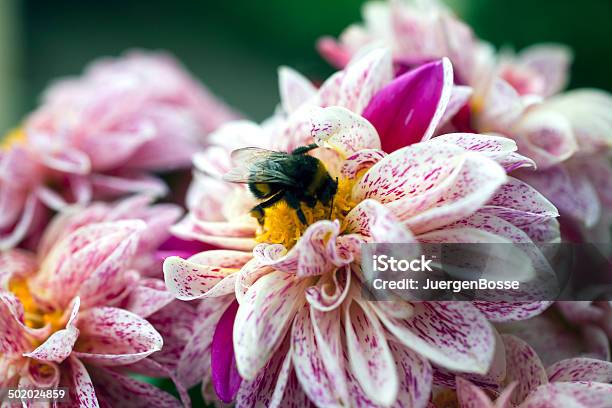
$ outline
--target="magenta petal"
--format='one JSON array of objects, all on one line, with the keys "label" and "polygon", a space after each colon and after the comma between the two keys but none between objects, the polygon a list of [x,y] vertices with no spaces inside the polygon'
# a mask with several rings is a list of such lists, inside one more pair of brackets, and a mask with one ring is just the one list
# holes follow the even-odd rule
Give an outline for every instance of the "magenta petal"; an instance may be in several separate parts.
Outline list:
[{"label": "magenta petal", "polygon": [[429,139],[432,135],[444,112],[448,103],[453,83],[452,65],[448,59],[444,58],[421,66],[398,77],[378,92],[371,100],[363,113],[363,117],[370,121],[379,133],[383,151],[389,153],[417,142]]},{"label": "magenta petal", "polygon": [[211,362],[212,382],[216,393],[220,400],[226,403],[232,402],[235,398],[239,390],[242,379],[239,375],[236,364],[233,343],[233,329],[235,317],[239,306],[235,300],[222,315],[216,327],[213,337],[211,349]]}]

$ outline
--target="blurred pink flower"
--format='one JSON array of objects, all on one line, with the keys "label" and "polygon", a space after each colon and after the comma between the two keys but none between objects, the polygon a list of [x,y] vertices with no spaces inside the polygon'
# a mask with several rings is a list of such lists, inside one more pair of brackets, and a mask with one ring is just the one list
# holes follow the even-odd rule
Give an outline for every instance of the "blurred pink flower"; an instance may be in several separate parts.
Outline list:
[{"label": "blurred pink flower", "polygon": [[[321,406],[426,406],[432,383],[432,363],[449,370],[488,377],[495,355],[495,332],[489,321],[517,320],[536,315],[548,306],[547,302],[526,303],[369,301],[361,296],[361,282],[367,279],[358,266],[362,242],[437,242],[548,242],[558,240],[557,212],[553,205],[527,184],[507,176],[505,171],[533,164],[516,153],[516,143],[506,138],[473,134],[448,134],[429,139],[447,118],[453,91],[452,68],[448,60],[435,61],[393,80],[391,59],[387,50],[373,50],[329,78],[318,91],[295,71],[281,70],[282,112],[261,126],[244,122],[226,124],[210,137],[216,144],[194,158],[198,172],[190,197],[188,216],[172,230],[182,238],[196,239],[222,249],[202,252],[187,259],[172,256],[164,262],[165,285],[181,300],[201,299],[202,316],[196,323],[194,343],[186,348],[177,371],[187,386],[210,381],[222,402],[236,400],[237,406],[300,406],[311,403]],[[285,151],[314,142],[322,148],[312,151],[340,183],[332,206],[303,207],[309,225],[303,225],[283,201],[267,209],[262,227],[248,213],[254,202],[245,186],[226,183],[217,178],[232,167],[229,153],[237,147],[256,146]],[[403,147],[395,144],[398,137],[404,138]]]},{"label": "blurred pink flower", "polygon": [[[179,354],[187,339],[172,334],[173,324],[180,316],[173,320],[168,317],[182,309],[183,314],[192,312],[188,305],[174,301],[161,280],[141,275],[142,260],[151,258],[156,242],[167,234],[167,228],[180,214],[180,209],[167,206],[147,206],[148,198],[136,197],[115,205],[95,204],[87,208],[58,216],[47,229],[37,254],[18,249],[11,249],[0,252],[0,320],[3,331],[0,335],[0,387],[69,387],[72,406],[114,406],[118,404],[129,404],[135,406],[182,406],[175,398],[151,385],[132,379],[127,373],[139,373],[153,376],[174,377],[174,367],[168,363],[168,356]],[[188,401],[185,389],[178,387],[183,400]]]},{"label": "blurred pink flower", "polygon": [[70,203],[86,204],[93,198],[100,199],[137,192],[161,195],[166,194],[166,185],[154,176],[156,172],[188,168],[193,154],[207,144],[207,135],[222,123],[238,116],[216,99],[193,78],[170,56],[163,54],[132,52],[120,58],[96,61],[80,77],[58,81],[46,91],[41,106],[27,118],[15,142],[5,145],[0,157],[0,247],[12,247],[34,230],[36,216],[45,207],[58,211]]},{"label": "blurred pink flower", "polygon": [[[608,406],[612,396],[612,362],[586,358],[572,358],[563,360],[551,365],[546,370],[534,350],[526,343],[518,338],[510,335],[504,335],[503,340],[508,369],[506,373],[505,383],[508,385],[493,403],[485,391],[467,380],[458,377],[456,389],[457,400],[460,407],[471,408],[509,408],[517,406],[523,408],[552,408],[570,406],[580,408],[603,408]],[[442,400],[445,396],[443,394],[437,397]],[[442,408],[448,405],[438,405]]]}]

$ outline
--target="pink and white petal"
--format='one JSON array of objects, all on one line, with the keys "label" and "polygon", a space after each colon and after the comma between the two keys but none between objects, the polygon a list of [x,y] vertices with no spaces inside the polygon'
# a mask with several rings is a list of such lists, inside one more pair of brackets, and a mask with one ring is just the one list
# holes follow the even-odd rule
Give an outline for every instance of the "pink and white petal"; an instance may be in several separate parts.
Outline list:
[{"label": "pink and white petal", "polygon": [[291,114],[299,107],[307,101],[315,97],[317,91],[313,84],[309,80],[293,69],[285,66],[281,66],[278,71],[279,83],[279,88],[281,100],[281,104],[284,110],[287,114]]},{"label": "pink and white petal", "polygon": [[304,305],[305,301],[303,294],[305,287],[311,283],[308,279],[300,279],[291,274],[275,271],[261,277],[249,288],[245,295],[240,301],[240,306],[235,319],[233,339],[237,366],[240,374],[245,380],[253,380],[264,367],[279,346],[289,327],[297,310]]},{"label": "pink and white petal", "polygon": [[96,172],[104,172],[118,167],[129,159],[138,149],[149,141],[156,137],[156,130],[153,123],[144,121],[136,125],[138,128],[127,132],[121,130],[117,131],[103,131],[99,133],[93,133],[89,137],[83,138],[79,147],[85,152],[90,159],[91,163],[91,169]]},{"label": "pink and white petal", "polygon": [[414,304],[413,316],[407,319],[399,319],[388,316],[382,311],[375,309],[382,323],[393,334],[396,341],[413,350],[426,358],[433,363],[449,369],[460,372],[484,374],[489,370],[494,355],[495,345],[495,339],[492,328],[489,323],[477,309],[467,302],[426,302]]},{"label": "pink and white petal", "polygon": [[[485,374],[468,374],[462,373],[461,378],[469,381],[478,387],[494,392],[498,392],[502,386],[506,375],[506,361],[505,348],[500,335],[494,330],[495,338],[495,347],[494,356],[489,371]],[[438,367],[434,367],[433,376],[434,385],[441,386],[453,389],[457,388],[456,378],[458,378],[455,372]]]},{"label": "pink and white petal", "polygon": [[349,179],[355,179],[359,175],[361,171],[366,170],[384,158],[387,154],[382,151],[373,149],[364,149],[348,157],[343,164],[341,170],[342,176]]},{"label": "pink and white petal", "polygon": [[34,224],[37,210],[40,205],[37,195],[33,193],[28,196],[22,213],[17,222],[10,231],[5,233],[4,230],[0,235],[0,250],[6,250],[16,246],[28,235]]},{"label": "pink and white petal", "polygon": [[193,302],[187,302],[175,301],[148,317],[147,320],[164,339],[162,350],[154,353],[148,357],[129,366],[131,367],[138,366],[144,369],[151,365],[148,361],[153,361],[160,364],[166,370],[174,373],[177,369],[178,363],[186,345],[192,337],[194,323],[198,316],[196,306]]},{"label": "pink and white petal", "polygon": [[570,172],[566,166],[559,165],[551,168],[534,172],[521,172],[519,177],[549,199],[559,210],[562,215],[566,215],[584,223],[586,227],[590,227],[594,225],[600,217],[601,211],[601,205],[597,194],[590,180],[582,174],[574,172]]},{"label": "pink and white petal", "polygon": [[444,112],[437,127],[441,128],[451,120],[469,101],[473,94],[473,90],[470,86],[453,85],[448,103]]},{"label": "pink and white petal", "polygon": [[24,316],[24,309],[20,300],[11,293],[6,291],[0,291],[0,322],[4,330],[3,336],[0,336],[0,352],[7,355],[13,355],[22,353],[32,348],[28,336],[38,340],[44,340],[48,337],[51,330],[49,326],[39,329],[31,329],[25,325]]},{"label": "pink and white petal", "polygon": [[[146,227],[143,221],[136,220],[94,224],[83,227],[66,237],[56,246],[43,263],[44,274],[39,273],[35,279],[35,287],[50,290],[56,289],[65,296],[77,294],[81,296],[83,305],[88,307],[93,305],[106,303],[124,289],[131,280],[128,267],[136,250],[141,233]],[[53,298],[51,302],[61,302],[61,299]]]},{"label": "pink and white petal", "polygon": [[612,98],[610,93],[601,90],[589,89],[579,89],[563,93],[550,99],[546,103],[546,107],[562,115],[567,118],[571,124],[572,129],[579,146],[581,153],[590,154],[600,151],[606,151],[612,144],[612,139],[610,136],[612,129],[612,116],[610,113],[612,106]]},{"label": "pink and white petal", "polygon": [[233,296],[209,298],[202,302],[198,306],[197,315],[193,322],[193,329],[188,341],[183,350],[177,363],[177,378],[185,387],[189,388],[201,381],[207,383],[210,378],[210,349],[214,330],[222,314],[233,300]]},{"label": "pink and white petal", "polygon": [[[164,106],[158,105],[149,107],[144,111],[140,113],[141,119],[148,126],[153,125],[153,138],[138,147],[128,159],[121,164],[126,168],[157,172],[164,172],[191,167],[193,153],[202,149],[201,140],[203,129],[197,124],[193,115],[182,107]],[[173,149],[167,149],[170,144]]]},{"label": "pink and white petal", "polygon": [[43,361],[60,363],[66,359],[72,352],[76,341],[79,336],[79,330],[76,326],[76,320],[80,307],[80,299],[76,297],[66,311],[62,320],[67,321],[65,329],[57,330],[43,342],[40,346],[36,347],[33,351],[23,354],[24,356]]},{"label": "pink and white petal", "polygon": [[346,157],[356,153],[361,150],[366,149],[380,149],[380,140],[375,128],[365,119],[361,116],[357,115],[345,108],[337,106],[323,108],[313,107],[311,113],[311,135],[316,143],[320,146],[329,147],[337,151],[342,157]]},{"label": "pink and white petal", "polygon": [[262,406],[272,408],[276,408],[289,406],[293,408],[308,406],[306,397],[302,399],[301,404],[288,404],[285,400],[286,394],[289,399],[292,397],[296,398],[303,393],[292,369],[292,358],[288,337],[280,346],[278,352],[274,354],[266,365],[253,380],[243,380],[242,384],[236,399],[236,408],[256,408]]},{"label": "pink and white petal", "polygon": [[363,116],[375,127],[379,134],[383,150],[389,153],[415,143],[428,140],[434,133],[441,120],[449,102],[453,85],[453,72],[451,63],[446,57],[441,60],[429,63],[406,73],[395,79],[376,94],[371,100],[363,112]]},{"label": "pink and white petal", "polygon": [[603,359],[608,359],[610,354],[608,338],[602,330],[594,326],[585,326],[581,329],[584,333],[574,330],[568,330],[567,325],[553,315],[545,313],[527,320],[498,324],[499,330],[518,337],[527,342],[531,347],[535,349],[545,366],[549,366],[558,361],[579,356]]},{"label": "pink and white petal", "polygon": [[410,230],[405,227],[389,209],[379,202],[373,199],[367,199],[361,202],[348,213],[344,221],[344,225],[346,233],[357,233],[371,238],[373,242],[378,243],[388,242],[391,243],[415,243],[416,241]]},{"label": "pink and white petal", "polygon": [[[235,296],[239,303],[242,303],[242,301],[253,284],[261,277],[275,270],[267,266],[262,266],[256,258],[254,258],[242,267],[237,277],[235,283]],[[279,245],[282,249],[284,252],[284,246]]]},{"label": "pink and white petal", "polygon": [[339,69],[344,68],[350,60],[351,56],[350,52],[340,43],[332,37],[326,36],[317,40],[316,46],[317,50],[322,57],[333,66]]},{"label": "pink and white petal", "polygon": [[[272,404],[269,406],[274,408],[281,407],[301,408],[302,407],[313,407],[313,404],[303,390],[296,376],[294,371],[292,371],[285,382],[282,397],[278,402],[273,398]],[[279,394],[277,391],[274,396]]]},{"label": "pink and white petal", "polygon": [[9,249],[11,250],[0,251],[0,290],[8,290],[8,283],[13,278],[24,278],[37,271],[37,263],[34,254],[24,250],[18,249]]},{"label": "pink and white petal", "polygon": [[391,406],[395,401],[399,391],[399,380],[395,365],[394,359],[386,339],[384,330],[374,312],[367,303],[354,299],[344,306],[343,319],[350,370],[357,380],[366,396],[374,402],[383,406]]},{"label": "pink and white petal", "polygon": [[[202,224],[196,221],[192,215],[190,213],[177,224],[170,228],[170,232],[177,237],[187,240],[192,240],[222,248],[241,251],[251,251],[257,244],[253,235],[249,236],[217,236],[206,233],[201,229]],[[205,225],[211,230],[220,231],[240,231],[239,234],[244,233],[241,231],[246,231],[244,226],[242,225],[237,228],[229,222],[221,222],[215,223],[209,222]]]},{"label": "pink and white petal", "polygon": [[389,342],[389,346],[394,358],[400,381],[398,396],[394,406],[395,407],[417,408],[426,406],[429,400],[432,386],[433,375],[431,366],[427,360],[404,346],[394,342]]},{"label": "pink and white petal", "polygon": [[512,131],[518,146],[522,154],[534,160],[538,168],[545,169],[562,162],[574,154],[577,150],[578,146],[573,134],[570,123],[563,115],[543,108],[534,108],[523,115]]},{"label": "pink and white petal", "polygon": [[103,198],[120,196],[126,194],[146,194],[158,197],[166,195],[168,191],[168,188],[163,181],[147,174],[133,173],[122,175],[117,175],[97,174],[91,174],[91,181],[95,197]]},{"label": "pink and white petal", "polygon": [[78,327],[80,331],[80,336],[74,348],[74,355],[85,362],[106,366],[127,365],[140,360],[157,351],[161,350],[163,343],[162,337],[149,322],[129,311],[111,307],[96,307],[83,312],[79,317]]},{"label": "pink and white petal", "polygon": [[612,208],[612,164],[607,156],[603,155],[599,156],[589,156],[584,160],[578,160],[569,163],[570,172],[581,172],[585,174],[591,182],[594,188],[597,192],[604,208]]},{"label": "pink and white petal", "polygon": [[502,167],[490,159],[476,153],[467,152],[463,158],[454,181],[434,206],[408,218],[404,218],[407,225],[413,233],[417,234],[436,229],[467,217],[474,213],[491,199],[499,187],[506,182],[506,174]]},{"label": "pink and white petal", "polygon": [[[141,219],[93,224],[80,228],[62,239],[45,258],[41,266],[39,273],[29,280],[31,290],[50,303],[62,306],[67,304],[77,293],[87,294],[91,298],[86,299],[86,303],[90,304],[103,298],[110,293],[116,291],[116,285],[121,284],[124,269],[128,267],[137,245],[140,233],[147,227]],[[94,286],[104,284],[110,286]],[[51,299],[49,294],[54,293]]]},{"label": "pink and white petal", "polygon": [[603,308],[598,307],[593,301],[558,301],[555,305],[560,310],[564,317],[572,323],[579,325],[587,323],[598,323],[604,316],[606,312]]},{"label": "pink and white petal", "polygon": [[315,285],[306,288],[305,295],[307,301],[313,308],[324,312],[328,312],[339,307],[346,298],[349,292],[352,272],[349,266],[345,266],[337,269],[331,273],[325,274],[317,281]]},{"label": "pink and white petal", "polygon": [[[168,290],[177,298],[183,300],[192,300],[207,296],[229,294],[233,289],[233,280],[232,276],[237,272],[237,268],[225,268],[215,264],[209,265],[204,265],[174,256],[165,259],[163,267],[164,277]],[[227,279],[227,285],[223,285],[227,290],[218,291],[213,289],[220,284]]]},{"label": "pink and white petal", "polygon": [[31,359],[27,359],[26,364],[21,373],[21,377],[19,381],[19,388],[57,388],[60,382],[60,369],[57,364],[50,362],[44,362]]},{"label": "pink and white petal", "polygon": [[540,386],[520,406],[520,408],[555,408],[559,407],[578,408],[609,408],[612,395],[612,385],[594,382],[558,382]]},{"label": "pink and white petal", "polygon": [[335,309],[331,311],[322,312],[310,306],[310,316],[318,351],[328,378],[339,401],[344,402],[348,405],[349,398],[345,372],[346,366],[343,355],[342,336],[342,329],[338,323],[341,319],[341,309]]},{"label": "pink and white petal", "polygon": [[568,79],[569,67],[573,58],[573,53],[568,47],[560,44],[539,44],[528,47],[522,50],[518,57],[520,62],[539,74],[544,81],[545,85],[543,92],[543,96],[548,97],[560,91],[566,86]]},{"label": "pink and white petal", "polygon": [[144,318],[146,318],[171,303],[175,298],[173,294],[167,290],[162,280],[152,279],[140,279],[136,287],[131,290],[125,302],[122,306],[123,309],[130,311]]},{"label": "pink and white petal", "polygon": [[536,163],[532,159],[522,155],[518,153],[510,153],[510,154],[500,159],[497,159],[498,163],[504,168],[507,173],[510,173],[518,169],[523,168],[536,169]]},{"label": "pink and white petal", "polygon": [[69,204],[59,193],[46,186],[39,186],[35,191],[36,195],[45,206],[55,211],[60,211],[67,207]]},{"label": "pink and white petal", "polygon": [[497,322],[523,320],[536,316],[544,312],[553,303],[549,301],[519,302],[501,301],[496,301],[492,302],[480,300],[476,300],[471,303],[488,319],[493,322]]},{"label": "pink and white petal", "polygon": [[176,398],[155,386],[145,382],[137,380],[114,370],[101,367],[97,367],[92,372],[98,400],[102,406],[127,406],[137,408],[179,408],[183,406]]},{"label": "pink and white petal", "polygon": [[532,223],[541,221],[545,219],[557,217],[559,213],[556,207],[546,198],[539,192],[528,184],[513,177],[509,177],[506,183],[502,185],[488,203],[483,211],[493,214],[507,221],[520,228],[527,227]]},{"label": "pink and white petal", "polygon": [[466,151],[461,147],[445,143],[436,143],[432,141],[427,143],[419,143],[396,151],[379,161],[368,170],[355,186],[352,193],[352,198],[356,201],[362,201],[368,198],[372,198],[384,204],[399,200],[403,198],[408,198],[412,201],[418,200],[418,204],[411,206],[418,210],[421,206],[428,206],[436,202],[440,194],[429,198],[428,191],[437,185],[443,183],[451,174],[460,161],[457,157],[461,157]]},{"label": "pink and white petal", "polygon": [[456,382],[457,386],[457,397],[460,407],[465,408],[496,408],[496,407],[484,391],[467,380],[457,376]]},{"label": "pink and white petal", "polygon": [[278,129],[271,130],[271,133],[277,136],[267,144],[266,148],[278,151],[291,152],[297,147],[311,144],[313,141],[311,134],[312,123],[311,120],[312,112],[315,107],[309,103],[303,105],[292,114],[285,120],[280,120],[276,126]]},{"label": "pink and white petal", "polygon": [[494,159],[498,159],[517,151],[517,146],[515,141],[506,137],[491,135],[486,135],[471,133],[450,133],[435,137],[435,141],[453,144],[461,147],[466,150],[478,152]]},{"label": "pink and white petal", "polygon": [[[129,289],[129,285],[137,279],[136,273],[127,267],[136,253],[140,237],[143,230],[139,226],[130,234],[117,233],[116,235],[124,235],[122,241],[116,243],[114,236],[103,237],[90,248],[81,250],[79,254],[84,256],[80,259],[85,261],[81,266],[81,272],[85,278],[77,289],[77,293],[83,300],[84,307],[89,307],[108,304],[110,299],[114,299],[121,293]],[[100,254],[107,255],[95,266],[95,256]],[[116,221],[116,225],[119,230],[123,221]],[[76,264],[72,262],[65,267],[76,267]],[[95,267],[90,269],[83,268],[84,264]],[[93,264],[85,262],[94,260]]]},{"label": "pink and white petal", "polygon": [[345,69],[339,91],[339,97],[337,105],[344,107],[360,116],[374,95],[392,80],[393,74],[391,52],[386,49],[379,48],[371,51],[360,58],[353,60]]},{"label": "pink and white petal", "polygon": [[514,381],[518,382],[511,400],[513,403],[518,404],[522,401],[532,392],[538,387],[548,383],[548,377],[541,361],[534,349],[529,346],[526,342],[512,335],[502,335],[502,339],[506,350],[506,383]]},{"label": "pink and white petal", "polygon": [[338,106],[340,98],[340,88],[345,76],[345,71],[338,71],[325,80],[319,89],[318,93],[318,97],[319,105],[323,107],[334,106]]},{"label": "pink and white petal", "polygon": [[86,368],[81,361],[72,356],[66,360],[67,376],[70,383],[69,390],[70,400],[77,405],[82,407],[95,408],[99,407],[96,391],[89,374]]},{"label": "pink and white petal", "polygon": [[339,251],[336,241],[340,233],[340,225],[338,221],[333,221],[322,220],[310,225],[303,234],[295,245],[286,254],[281,246],[274,244],[259,244],[254,251],[254,256],[260,264],[272,267],[278,271],[295,274],[299,277],[315,276],[330,272],[335,268],[345,265],[353,261],[352,254]]},{"label": "pink and white petal", "polygon": [[517,384],[515,381],[506,387],[496,400],[495,404],[495,408],[513,408],[511,402],[511,398],[513,394]]},{"label": "pink and white petal", "polygon": [[52,169],[61,172],[76,174],[88,174],[91,170],[91,163],[89,157],[84,152],[68,146],[63,146],[60,148],[55,150],[45,149],[41,152],[40,159],[43,164]]},{"label": "pink and white petal", "polygon": [[513,126],[515,122],[522,114],[525,110],[525,105],[521,97],[513,87],[507,82],[500,78],[495,78],[492,82],[487,94],[479,98],[474,98],[472,105],[472,110],[475,114],[476,130],[489,132],[494,131],[504,133]]},{"label": "pink and white petal", "polygon": [[[505,347],[501,336],[497,330],[494,330],[495,342],[495,347],[493,359],[489,369],[487,373],[483,375],[479,374],[461,374],[462,378],[469,380],[478,386],[484,388],[497,392],[499,391],[507,374],[507,364]],[[441,371],[442,369],[437,368],[436,371]]]},{"label": "pink and white petal", "polygon": [[612,384],[612,362],[588,358],[572,358],[570,359],[562,360],[548,367],[547,371],[549,382],[565,382],[588,381]]},{"label": "pink and white petal", "polygon": [[294,370],[303,390],[312,402],[319,407],[332,407],[337,406],[339,398],[335,391],[334,382],[330,381],[322,356],[319,352],[308,307],[304,306],[298,311],[294,319],[291,334],[291,352]]},{"label": "pink and white petal", "polygon": [[131,374],[138,374],[154,378],[167,378],[171,379],[175,386],[183,405],[187,407],[192,405],[187,389],[178,380],[174,372],[166,365],[161,364],[150,357],[148,357],[126,367],[124,368]]}]

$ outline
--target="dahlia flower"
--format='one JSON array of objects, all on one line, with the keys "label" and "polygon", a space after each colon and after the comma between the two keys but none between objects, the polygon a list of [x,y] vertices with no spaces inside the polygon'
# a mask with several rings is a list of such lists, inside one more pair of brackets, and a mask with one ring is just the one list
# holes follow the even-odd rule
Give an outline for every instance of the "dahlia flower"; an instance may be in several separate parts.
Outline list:
[{"label": "dahlia flower", "polygon": [[[549,366],[562,360],[577,357],[591,358],[606,361],[610,361],[610,348],[609,335],[606,331],[606,307],[593,305],[587,308],[586,302],[567,301],[558,302],[544,313],[523,321],[507,322],[498,324],[498,329],[503,332],[520,338],[529,344],[536,352],[545,365]],[[594,319],[595,315],[601,319]]]},{"label": "dahlia flower", "polygon": [[[178,302],[166,291],[161,280],[141,275],[140,268],[159,237],[147,237],[148,233],[167,234],[167,228],[180,214],[177,209],[166,206],[146,206],[146,198],[138,197],[113,205],[94,204],[83,210],[61,215],[46,230],[40,249],[37,254],[19,249],[10,249],[0,252],[0,324],[3,328],[0,338],[0,387],[69,387],[71,406],[115,406],[126,404],[133,406],[182,406],[178,400],[153,386],[136,380],[126,374],[139,373],[154,376],[173,377],[173,367],[166,363],[186,341],[173,334],[172,320],[168,315],[189,306]],[[188,401],[185,389],[178,387],[183,400]]]},{"label": "dahlia flower", "polygon": [[100,199],[136,192],[164,194],[167,187],[152,173],[189,167],[192,153],[205,145],[207,134],[235,115],[192,78],[177,62],[167,55],[132,52],[120,58],[101,60],[92,64],[81,77],[59,81],[51,86],[44,95],[42,104],[3,145],[0,157],[0,248],[13,247],[37,227],[36,222],[44,213],[43,209],[61,210],[69,203],[85,204],[93,198]]},{"label": "dahlia flower", "polygon": [[[572,358],[560,361],[546,368],[535,352],[527,343],[511,335],[504,335],[503,339],[508,367],[505,380],[508,385],[493,403],[485,391],[467,380],[458,377],[456,383],[456,391],[444,390],[434,399],[434,405],[442,408],[456,394],[456,399],[460,407],[495,408],[509,408],[517,406],[523,408],[567,407],[601,408],[608,407],[612,396],[612,362],[586,358]],[[435,404],[439,400],[440,405]]]},{"label": "dahlia flower", "polygon": [[[163,262],[167,288],[182,300],[201,299],[202,318],[195,322],[193,344],[187,345],[176,374],[188,387],[203,378],[206,390],[209,380],[222,402],[236,401],[237,406],[307,406],[427,406],[433,379],[433,366],[486,379],[499,376],[504,362],[497,358],[496,334],[490,322],[523,319],[540,313],[549,302],[520,303],[371,301],[361,296],[362,283],[369,278],[360,270],[360,245],[367,242],[424,243],[455,242],[551,242],[559,239],[555,207],[530,186],[505,174],[517,168],[532,165],[530,160],[516,153],[516,145],[511,139],[473,134],[449,134],[431,138],[454,110],[452,67],[447,59],[435,61],[395,79],[389,51],[376,48],[328,79],[318,90],[296,72],[283,68],[280,78],[282,112],[260,126],[246,121],[224,125],[210,137],[213,145],[193,159],[198,171],[188,199],[190,213],[172,230],[181,238],[198,240],[221,248],[203,252],[186,259],[171,256]],[[283,200],[265,209],[262,226],[248,212],[255,203],[246,187],[221,181],[218,177],[232,167],[230,152],[239,147],[256,146],[288,152],[314,142],[321,148],[312,150],[339,184],[331,205],[302,206],[306,226]]]},{"label": "dahlia flower", "polygon": [[364,24],[351,25],[341,34],[339,41],[326,37],[319,41],[319,50],[332,64],[343,67],[354,55],[358,56],[375,46],[385,45],[391,47],[398,72],[437,58],[449,57],[458,73],[454,81],[468,87],[469,102],[459,110],[445,130],[454,129],[460,131],[474,130],[480,133],[494,133],[506,136],[516,141],[520,153],[534,160],[538,169],[519,176],[535,187],[555,204],[567,219],[577,223],[589,240],[609,242],[610,210],[609,181],[612,170],[610,166],[610,152],[612,128],[612,99],[607,92],[589,89],[560,93],[568,82],[568,69],[572,59],[571,51],[567,47],[556,44],[543,44],[530,47],[518,53],[503,52],[496,56],[492,46],[475,37],[471,29],[458,19],[448,8],[438,1],[409,1],[391,0],[387,2],[368,2],[363,9]]}]

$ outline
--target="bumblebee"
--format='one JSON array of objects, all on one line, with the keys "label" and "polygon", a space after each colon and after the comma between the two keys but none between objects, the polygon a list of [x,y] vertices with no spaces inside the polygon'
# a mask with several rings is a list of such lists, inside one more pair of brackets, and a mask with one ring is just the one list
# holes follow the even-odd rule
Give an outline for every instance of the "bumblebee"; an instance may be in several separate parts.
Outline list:
[{"label": "bumblebee", "polygon": [[239,149],[232,152],[232,160],[239,165],[224,175],[223,180],[238,183],[247,183],[250,191],[261,203],[252,208],[251,213],[262,226],[264,221],[264,209],[282,200],[291,208],[295,210],[300,222],[306,225],[307,221],[301,206],[302,203],[311,208],[315,207],[316,203],[320,202],[325,205],[333,204],[333,200],[338,188],[338,180],[332,178],[321,161],[307,153],[319,146],[315,144],[295,148],[291,153],[287,153],[251,147]]}]

